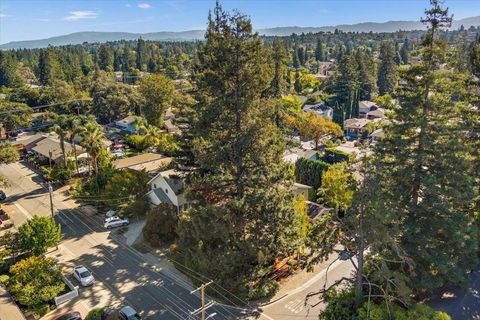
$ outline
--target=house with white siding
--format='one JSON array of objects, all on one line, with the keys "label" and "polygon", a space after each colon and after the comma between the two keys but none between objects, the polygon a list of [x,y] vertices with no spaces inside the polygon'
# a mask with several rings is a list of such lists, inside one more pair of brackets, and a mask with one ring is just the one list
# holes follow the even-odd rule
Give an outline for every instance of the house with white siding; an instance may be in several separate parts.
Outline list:
[{"label": "house with white siding", "polygon": [[189,206],[185,198],[184,193],[185,186],[183,181],[184,173],[181,172],[174,169],[170,169],[159,173],[149,181],[150,191],[146,195],[152,205],[156,206],[162,203],[174,206],[177,210],[177,214],[184,210]]}]

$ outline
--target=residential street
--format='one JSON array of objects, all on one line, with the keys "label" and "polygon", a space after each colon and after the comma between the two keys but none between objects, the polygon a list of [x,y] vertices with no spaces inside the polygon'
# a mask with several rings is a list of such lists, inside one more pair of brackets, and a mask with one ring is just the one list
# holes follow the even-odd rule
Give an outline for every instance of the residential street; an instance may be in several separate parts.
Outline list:
[{"label": "residential street", "polygon": [[[176,274],[153,265],[143,258],[142,254],[120,242],[119,230],[106,231],[99,222],[70,207],[71,201],[63,201],[60,195],[54,194],[55,218],[62,227],[62,242],[57,251],[51,253],[60,258],[60,263],[65,266],[64,273],[70,273],[73,266],[82,264],[91,269],[97,282],[91,287],[80,289],[80,297],[61,306],[60,310],[75,309],[84,313],[94,307],[128,305],[133,307],[147,319],[196,319],[200,316],[193,316],[189,313],[201,306],[200,297],[190,294],[191,285]],[[7,177],[11,185],[5,191],[20,213],[15,215],[14,219],[17,225],[36,214],[44,216],[50,215],[50,210],[48,193],[38,175],[21,163],[0,167],[0,173]],[[217,313],[212,319],[239,319],[240,315],[236,309],[217,305],[207,310],[207,315]]]},{"label": "residential street", "polygon": [[[319,272],[313,277],[295,289],[289,292],[287,296],[269,304],[261,308],[262,313],[259,319],[264,320],[312,319],[318,319],[318,315],[324,304],[319,301],[318,295],[310,298],[305,305],[307,294],[317,292],[322,289],[326,282],[327,287],[335,281],[344,276],[350,275],[353,269],[352,264],[348,261],[337,260],[331,265],[327,274],[325,269]],[[332,260],[326,263],[327,264]]]}]

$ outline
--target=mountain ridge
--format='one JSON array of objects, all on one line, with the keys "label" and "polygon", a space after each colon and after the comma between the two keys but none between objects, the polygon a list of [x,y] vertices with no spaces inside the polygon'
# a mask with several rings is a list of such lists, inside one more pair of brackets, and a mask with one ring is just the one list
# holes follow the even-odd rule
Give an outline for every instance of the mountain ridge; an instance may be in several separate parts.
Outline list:
[{"label": "mountain ridge", "polygon": [[[0,49],[14,49],[25,48],[27,49],[47,47],[49,45],[58,46],[72,44],[80,44],[86,42],[91,43],[124,40],[134,40],[140,37],[146,40],[165,41],[187,41],[200,40],[204,38],[204,30],[190,30],[186,31],[166,31],[143,33],[119,32],[83,31],[73,33],[44,39],[19,41],[13,41],[0,45]],[[419,21],[400,21],[372,22],[367,22],[352,24],[343,24],[334,26],[308,27],[295,26],[264,28],[256,30],[259,34],[267,36],[287,36],[293,33],[301,34],[302,32],[306,33],[327,32],[337,29],[347,32],[394,32],[400,30],[422,30],[426,27]],[[473,26],[480,26],[480,15],[453,21],[452,29],[458,29],[462,24],[466,28]]]}]

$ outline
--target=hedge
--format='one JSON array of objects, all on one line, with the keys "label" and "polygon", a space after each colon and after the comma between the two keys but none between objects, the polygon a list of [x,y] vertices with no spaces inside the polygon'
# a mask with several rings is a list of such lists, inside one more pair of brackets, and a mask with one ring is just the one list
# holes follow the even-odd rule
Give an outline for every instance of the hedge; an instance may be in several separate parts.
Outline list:
[{"label": "hedge", "polygon": [[339,162],[348,161],[349,157],[349,154],[343,151],[338,150],[335,148],[326,148],[325,151],[324,155],[322,158],[322,160],[330,164],[338,163]]},{"label": "hedge", "polygon": [[329,164],[323,161],[301,158],[295,163],[295,177],[297,182],[307,185],[311,186],[315,189],[318,189],[321,185],[321,180],[323,172],[329,168]]}]

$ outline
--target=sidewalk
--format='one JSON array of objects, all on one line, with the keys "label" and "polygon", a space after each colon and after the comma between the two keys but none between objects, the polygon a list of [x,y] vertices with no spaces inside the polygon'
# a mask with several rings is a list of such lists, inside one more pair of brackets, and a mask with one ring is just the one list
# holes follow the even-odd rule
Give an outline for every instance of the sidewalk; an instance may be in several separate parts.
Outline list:
[{"label": "sidewalk", "polygon": [[26,319],[8,292],[2,284],[0,284],[0,320],[24,320]]}]

